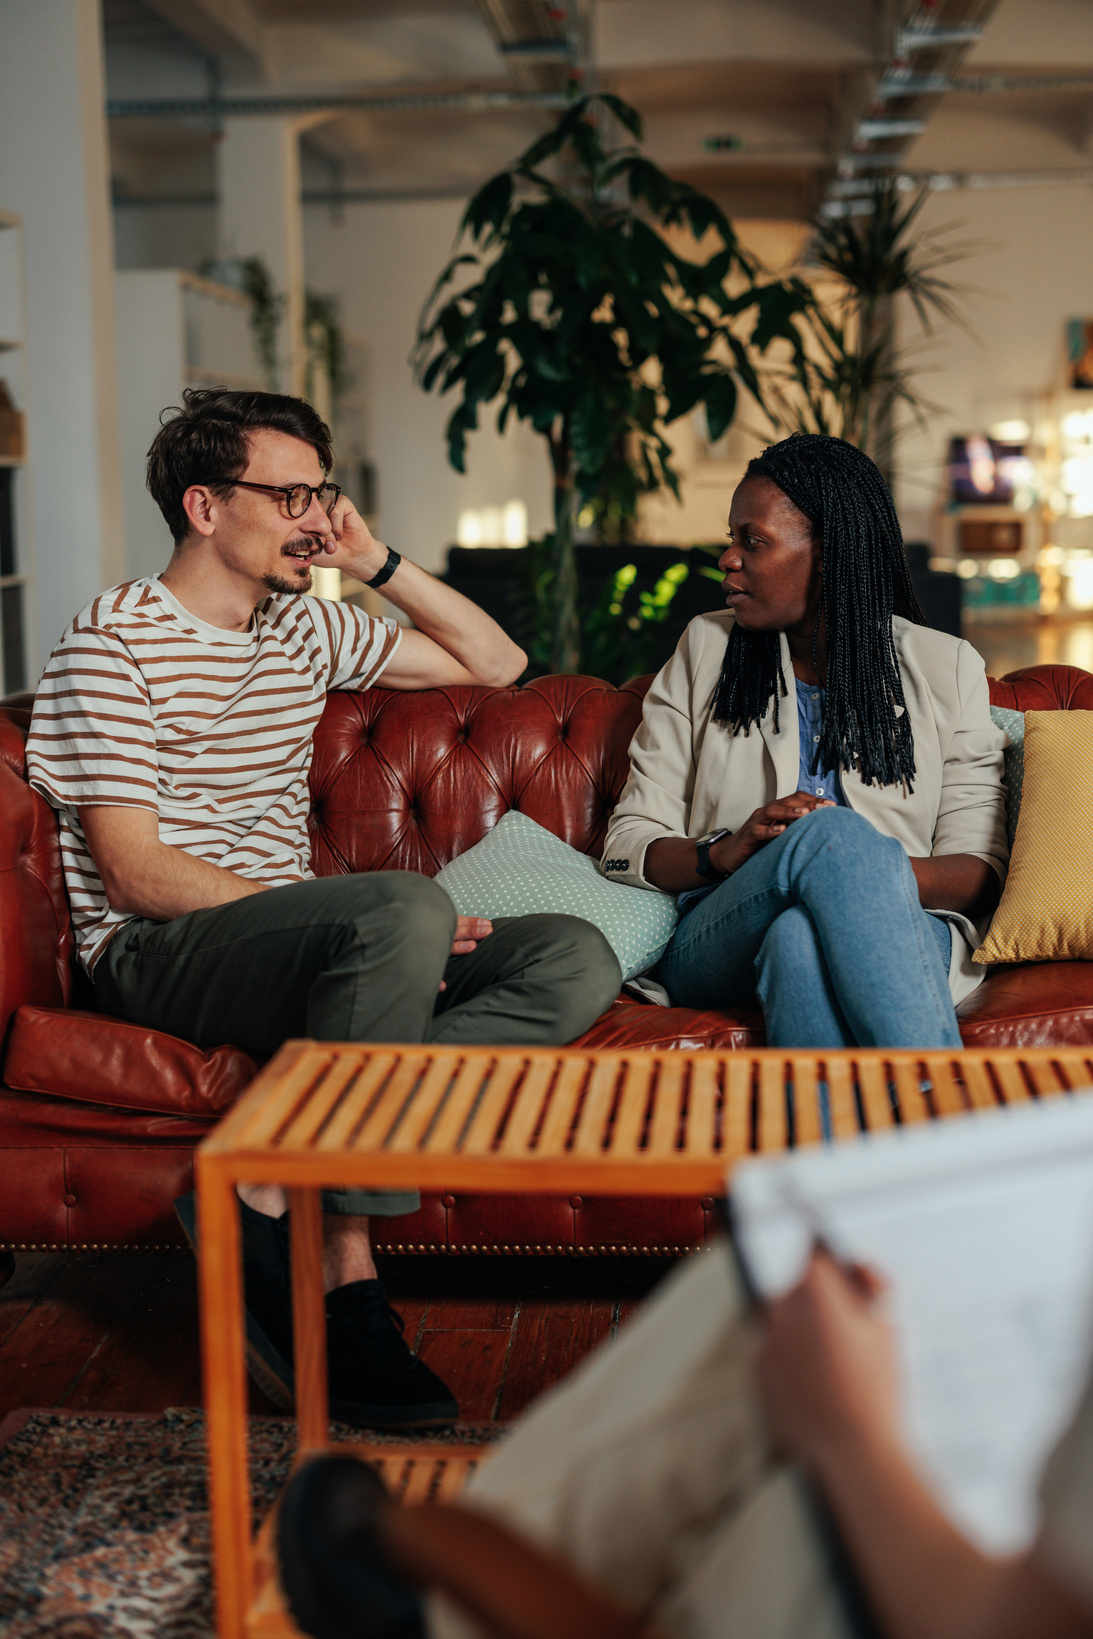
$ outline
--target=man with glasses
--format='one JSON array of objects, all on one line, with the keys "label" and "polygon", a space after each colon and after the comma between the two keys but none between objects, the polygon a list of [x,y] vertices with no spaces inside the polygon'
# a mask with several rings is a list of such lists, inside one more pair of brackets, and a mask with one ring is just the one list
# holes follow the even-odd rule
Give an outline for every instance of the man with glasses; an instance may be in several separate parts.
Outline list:
[{"label": "man with glasses", "polygon": [[[483,611],[377,541],[328,475],[334,461],[329,430],[308,404],[282,395],[191,389],[152,442],[146,477],[176,544],[163,572],[105,591],[74,618],[45,666],[26,750],[31,783],[58,809],[62,855],[79,953],[103,1011],[210,1048],[229,1042],[264,1060],[289,1036],[328,1040],[559,1045],[581,1034],[617,993],[618,961],[596,928],[574,917],[533,916],[488,923],[457,917],[448,896],[426,876],[390,871],[315,879],[310,868],[308,777],[313,736],[328,690],[513,683],[526,656]],[[333,1415],[363,1426],[407,1427],[451,1421],[458,1409],[448,1389],[404,1344],[372,1262],[367,1219],[415,1211],[417,1195],[349,1191],[325,1197],[328,1350]],[[285,1196],[278,1188],[242,1187],[249,1360],[253,1374],[282,1404],[291,1404],[293,1383]],[[378,588],[414,625],[371,618],[350,605],[307,597],[315,564],[329,565]],[[193,1199],[185,1197],[178,1211],[193,1241]]]}]

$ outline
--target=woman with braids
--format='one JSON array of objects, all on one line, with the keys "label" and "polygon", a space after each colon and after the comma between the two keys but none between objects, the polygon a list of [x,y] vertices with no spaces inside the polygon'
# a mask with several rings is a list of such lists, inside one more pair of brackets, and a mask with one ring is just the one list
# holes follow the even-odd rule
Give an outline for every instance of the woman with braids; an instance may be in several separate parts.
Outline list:
[{"label": "woman with braids", "polygon": [[682,917],[656,974],[675,1005],[728,1008],[760,1000],[770,1045],[960,1047],[954,1007],[984,976],[970,961],[999,895],[1007,863],[1001,732],[991,724],[984,664],[969,644],[925,627],[913,592],[892,497],[873,461],[841,439],[795,434],[752,460],[731,504],[729,546],[720,559],[728,611],[695,619],[650,689],[631,751],[631,773],[609,827],[602,869],[614,879],[678,895]]}]

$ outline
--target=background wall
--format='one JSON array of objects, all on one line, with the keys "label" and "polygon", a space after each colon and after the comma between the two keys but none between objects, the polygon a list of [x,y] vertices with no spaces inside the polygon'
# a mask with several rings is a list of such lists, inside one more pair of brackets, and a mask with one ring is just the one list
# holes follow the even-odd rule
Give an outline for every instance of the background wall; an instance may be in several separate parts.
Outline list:
[{"label": "background wall", "polygon": [[431,570],[441,568],[462,510],[525,500],[532,535],[549,528],[551,509],[549,466],[543,439],[513,422],[504,440],[497,436],[490,417],[468,443],[467,476],[460,476],[447,464],[444,426],[458,398],[424,394],[414,382],[408,362],[422,305],[451,252],[463,206],[461,200],[347,205],[340,223],[323,207],[305,208],[305,239],[308,286],[339,297],[344,328],[363,336],[369,347],[369,447],[378,473],[380,526],[385,540]]},{"label": "background wall", "polygon": [[919,219],[924,232],[955,223],[952,242],[966,244],[973,253],[946,272],[963,290],[961,305],[969,320],[971,336],[947,326],[934,341],[923,341],[911,314],[903,314],[902,335],[921,363],[920,390],[939,406],[924,431],[908,426],[900,442],[897,499],[907,538],[928,538],[941,480],[941,469],[950,436],[983,431],[993,422],[1018,416],[1035,425],[1039,397],[1064,385],[1064,329],[1067,318],[1093,316],[1093,190],[1089,185],[1044,185],[932,194]]},{"label": "background wall", "polygon": [[[908,538],[929,537],[948,439],[1017,415],[1034,422],[1038,398],[1063,383],[1065,321],[1093,313],[1093,192],[1088,185],[1044,185],[934,193],[919,219],[924,232],[954,225],[951,240],[972,252],[946,272],[960,287],[972,334],[947,327],[925,341],[912,317],[904,315],[903,334],[921,368],[919,389],[939,406],[924,432],[909,424],[900,442],[897,499]],[[451,403],[419,391],[407,363],[422,302],[453,247],[462,201],[348,204],[337,221],[326,206],[305,208],[307,284],[340,297],[345,327],[369,342],[369,445],[378,472],[381,528],[428,567],[440,567],[463,508],[502,505],[513,497],[525,500],[533,534],[550,525],[549,475],[541,441],[522,426],[498,440],[490,422],[470,441],[466,478],[447,466],[443,431]],[[770,436],[760,413],[745,399],[729,437],[710,449],[700,416],[676,422],[670,434],[683,480],[683,506],[667,493],[650,499],[643,510],[642,533],[649,540],[676,543],[722,539],[730,496],[747,460]],[[119,266],[193,265],[182,253],[211,235],[211,211],[119,208],[115,213]],[[808,231],[800,222],[737,222],[740,238],[772,272],[783,272],[803,250]]]}]

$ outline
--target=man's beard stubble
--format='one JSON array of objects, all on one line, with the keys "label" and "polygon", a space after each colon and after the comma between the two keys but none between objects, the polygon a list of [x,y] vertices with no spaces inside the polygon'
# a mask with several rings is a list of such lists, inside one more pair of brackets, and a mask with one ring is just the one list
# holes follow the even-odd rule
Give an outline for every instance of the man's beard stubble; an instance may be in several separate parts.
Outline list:
[{"label": "man's beard stubble", "polygon": [[291,579],[272,574],[262,577],[263,584],[272,594],[303,594],[311,591],[313,578],[309,567],[306,574],[306,578],[295,577]]},{"label": "man's beard stubble", "polygon": [[[262,577],[263,585],[273,594],[291,595],[308,593],[312,590],[313,580],[310,563],[302,576],[298,567],[292,577],[270,574]],[[321,546],[321,538],[313,535],[305,535],[288,542],[282,550],[283,555],[291,558],[293,549],[305,545],[309,547]]]}]

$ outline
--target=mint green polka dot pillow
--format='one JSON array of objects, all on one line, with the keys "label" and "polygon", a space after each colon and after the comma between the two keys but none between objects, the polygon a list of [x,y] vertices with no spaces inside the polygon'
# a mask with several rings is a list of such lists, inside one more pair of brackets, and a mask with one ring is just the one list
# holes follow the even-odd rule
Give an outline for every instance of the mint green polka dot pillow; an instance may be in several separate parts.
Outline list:
[{"label": "mint green polka dot pillow", "polygon": [[571,847],[523,813],[509,810],[483,839],[442,869],[435,880],[447,891],[460,915],[493,918],[542,913],[561,913],[579,917],[598,927],[614,950],[626,981],[649,970],[660,958],[670,939],[679,916],[674,899],[666,894],[611,882],[602,876],[595,861]]},{"label": "mint green polka dot pillow", "polygon": [[1012,853],[1023,786],[1025,717],[1024,713],[1011,709],[992,706],[989,711],[993,722],[1007,733],[1011,744],[1004,750],[1008,842]]}]

